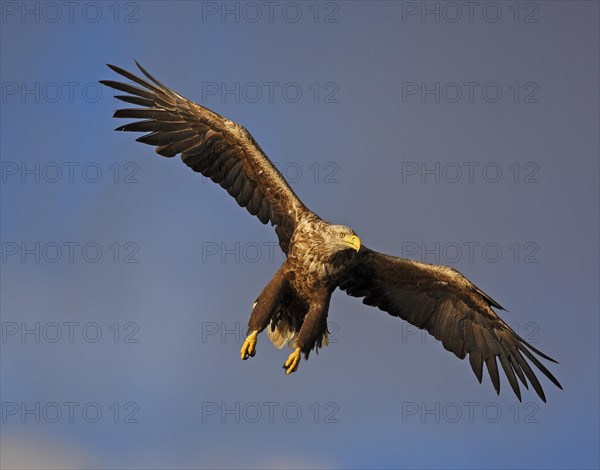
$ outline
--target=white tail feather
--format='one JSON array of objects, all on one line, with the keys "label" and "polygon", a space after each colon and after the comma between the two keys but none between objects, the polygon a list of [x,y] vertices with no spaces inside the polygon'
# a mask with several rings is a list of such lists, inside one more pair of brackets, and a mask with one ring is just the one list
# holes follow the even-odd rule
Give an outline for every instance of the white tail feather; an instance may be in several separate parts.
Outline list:
[{"label": "white tail feather", "polygon": [[[293,350],[295,347],[295,343],[294,341],[297,335],[290,327],[290,326],[285,320],[280,320],[274,330],[272,330],[270,324],[267,328],[269,338],[273,345],[279,349],[281,349],[288,344]],[[324,333],[322,339],[322,347],[328,346],[329,344],[327,333]]]},{"label": "white tail feather", "polygon": [[273,345],[279,349],[282,349],[286,344],[290,343],[295,339],[296,333],[292,330],[287,322],[280,320],[274,330],[272,330],[270,324],[267,328],[269,338]]}]

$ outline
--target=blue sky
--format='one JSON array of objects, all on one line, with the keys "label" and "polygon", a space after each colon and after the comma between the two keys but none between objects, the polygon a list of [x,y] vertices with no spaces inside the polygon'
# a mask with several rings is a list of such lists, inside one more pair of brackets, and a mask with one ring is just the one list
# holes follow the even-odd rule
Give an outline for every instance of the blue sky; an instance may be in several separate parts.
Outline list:
[{"label": "blue sky", "polygon": [[[1,338],[2,466],[34,468],[597,468],[599,427],[598,207],[599,195],[598,2],[415,2],[250,2],[139,2],[117,3],[2,2],[1,35]],[[504,381],[497,397],[487,376],[480,386],[467,365],[406,323],[336,292],[328,316],[334,343],[300,364],[299,372],[286,378],[281,367],[288,353],[259,338],[257,357],[242,363],[238,353],[252,303],[282,261],[273,231],[248,215],[225,192],[175,160],[160,158],[131,134],[115,134],[112,111],[121,105],[96,81],[115,78],[106,62],[133,70],[133,58],[174,90],[246,126],[307,205],[328,221],[350,225],[369,247],[391,254],[454,266],[509,310],[501,316],[524,337],[561,363],[550,367],[565,388],[561,392],[545,379],[546,405],[529,390],[518,404]]]}]

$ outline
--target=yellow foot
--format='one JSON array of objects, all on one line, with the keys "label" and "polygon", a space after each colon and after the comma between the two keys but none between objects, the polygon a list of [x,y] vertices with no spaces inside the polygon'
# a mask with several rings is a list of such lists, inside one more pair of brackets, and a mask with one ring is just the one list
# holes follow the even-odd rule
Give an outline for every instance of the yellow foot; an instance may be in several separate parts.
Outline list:
[{"label": "yellow foot", "polygon": [[297,348],[294,352],[290,354],[288,358],[283,367],[286,371],[286,376],[296,371],[298,367],[301,357],[301,349]]},{"label": "yellow foot", "polygon": [[256,346],[258,331],[256,330],[249,335],[246,339],[241,349],[241,360],[245,360],[249,357],[253,357],[256,352]]}]

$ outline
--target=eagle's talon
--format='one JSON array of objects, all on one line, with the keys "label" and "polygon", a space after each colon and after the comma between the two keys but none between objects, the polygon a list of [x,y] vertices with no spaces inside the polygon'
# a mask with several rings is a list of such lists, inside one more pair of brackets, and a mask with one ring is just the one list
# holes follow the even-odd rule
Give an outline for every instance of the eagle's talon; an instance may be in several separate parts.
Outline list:
[{"label": "eagle's talon", "polygon": [[301,357],[301,349],[297,348],[294,352],[290,354],[283,367],[286,371],[285,374],[288,375],[296,371],[298,367]]},{"label": "eagle's talon", "polygon": [[244,360],[248,359],[248,357],[254,357],[256,353],[256,346],[258,331],[254,331],[247,337],[241,349],[241,359]]}]

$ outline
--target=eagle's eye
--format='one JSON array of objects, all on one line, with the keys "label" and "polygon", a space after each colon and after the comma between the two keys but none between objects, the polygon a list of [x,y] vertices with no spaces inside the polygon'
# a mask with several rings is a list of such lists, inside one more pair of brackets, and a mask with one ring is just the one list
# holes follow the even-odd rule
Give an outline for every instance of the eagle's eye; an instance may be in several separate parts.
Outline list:
[{"label": "eagle's eye", "polygon": [[346,233],[344,232],[340,232],[340,238],[344,238],[346,235]]}]

